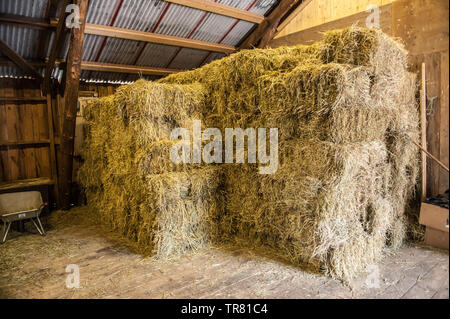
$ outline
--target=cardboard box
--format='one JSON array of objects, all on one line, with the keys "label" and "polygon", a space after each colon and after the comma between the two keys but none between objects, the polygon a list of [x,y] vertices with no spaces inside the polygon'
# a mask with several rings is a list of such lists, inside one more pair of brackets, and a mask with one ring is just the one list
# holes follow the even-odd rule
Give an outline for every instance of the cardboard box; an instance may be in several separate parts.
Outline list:
[{"label": "cardboard box", "polygon": [[449,210],[438,206],[425,203],[422,203],[421,208],[420,214],[419,223],[426,226],[425,243],[431,246],[444,249],[449,249]]}]

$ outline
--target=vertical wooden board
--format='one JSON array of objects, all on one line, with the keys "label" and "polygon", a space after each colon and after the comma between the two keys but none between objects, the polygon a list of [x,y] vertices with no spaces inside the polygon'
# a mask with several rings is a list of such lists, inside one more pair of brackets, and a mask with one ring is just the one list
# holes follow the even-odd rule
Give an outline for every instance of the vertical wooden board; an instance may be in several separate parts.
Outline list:
[{"label": "vertical wooden board", "polygon": [[43,147],[40,147],[41,158],[40,167],[40,172],[42,177],[50,177],[51,175],[50,162],[50,158],[49,147],[47,146]]},{"label": "vertical wooden board", "polygon": [[110,95],[114,94],[114,87],[112,86],[108,86],[108,95]]},{"label": "vertical wooden board", "polygon": [[[8,151],[6,147],[0,147],[0,181],[9,181],[9,174],[8,155]],[[6,128],[7,130],[6,119],[6,106],[4,103],[0,103],[0,141],[7,141],[7,133]],[[0,90],[0,94],[2,94],[3,93],[1,89]]]},{"label": "vertical wooden board", "polygon": [[[41,140],[49,140],[48,118],[47,120],[48,113],[46,104],[39,104],[39,119],[38,123],[39,131],[39,136]],[[39,162],[40,172],[41,176],[46,177],[50,177],[50,161],[49,150],[48,146],[46,147],[40,147],[40,155]]]},{"label": "vertical wooden board", "polygon": [[[16,127],[17,135],[17,140],[22,141],[26,140],[23,135],[25,130],[24,127],[24,120],[25,116],[24,111],[24,106],[26,106],[26,103],[22,103],[18,104],[15,104],[17,113]],[[19,179],[27,179],[26,164],[25,153],[28,151],[26,146],[22,147],[17,147],[18,155],[18,160],[19,170],[20,174]],[[26,83],[27,82],[22,80],[15,82],[15,97],[23,97],[23,88]]]},{"label": "vertical wooden board", "polygon": [[[7,147],[2,147],[0,150],[0,168],[2,172],[1,175],[1,181],[10,181],[10,173],[9,164],[8,151]],[[0,141],[7,141],[8,139],[7,131],[6,114],[6,107],[7,107],[5,103],[0,103]],[[7,82],[4,78],[0,82],[0,96],[6,96],[4,90],[6,86]]]},{"label": "vertical wooden board", "polygon": [[52,100],[53,119],[54,129],[54,134],[55,138],[60,136],[60,122],[59,118],[60,116],[60,112],[58,103],[58,99],[57,97],[53,97]]},{"label": "vertical wooden board", "polygon": [[[18,136],[16,127],[18,119],[17,109],[16,105],[8,104],[6,106],[6,113],[7,131],[8,141],[14,141],[18,139]],[[8,157],[10,172],[10,179],[13,180],[19,179],[20,175],[19,168],[19,152],[17,148],[13,147],[8,147]]]},{"label": "vertical wooden board", "polygon": [[[41,140],[40,131],[40,110],[43,106],[39,104],[34,106],[32,109],[33,125],[33,139],[37,141]],[[36,175],[39,177],[46,176],[42,174],[42,167],[41,169],[43,159],[42,158],[42,151],[41,147],[37,147],[36,149],[35,147],[35,157],[36,161],[35,163],[36,171]]]},{"label": "vertical wooden board", "polygon": [[65,98],[59,94],[57,94],[57,102],[58,114],[58,118],[57,118],[59,122],[58,126],[59,128],[58,134],[57,134],[60,138],[61,139],[62,132],[63,122],[65,107]]},{"label": "vertical wooden board", "polygon": [[105,86],[99,85],[98,88],[98,93],[99,97],[101,97],[105,96],[104,87]]},{"label": "vertical wooden board", "polygon": [[[441,161],[449,167],[449,51],[441,53],[441,68],[440,95],[441,99],[440,104],[440,152],[439,156]],[[445,169],[440,168],[439,183],[439,193],[442,193],[449,188],[449,173],[444,170]]]},{"label": "vertical wooden board", "polygon": [[[428,115],[427,120],[427,129],[428,151],[435,156],[439,158],[440,150],[440,123],[441,119],[440,112],[440,96],[441,66],[440,68],[441,60],[441,55],[438,51],[437,53],[425,54],[426,71],[427,111]],[[429,196],[433,196],[439,194],[439,173],[440,169],[438,164],[432,160],[428,160],[427,185],[427,192]]]},{"label": "vertical wooden board", "polygon": [[[34,140],[33,110],[36,105],[30,104],[24,104],[20,109],[22,119],[21,126],[22,135],[23,139],[29,141]],[[25,179],[28,179],[37,177],[36,161],[35,148],[30,146],[23,149],[24,154],[25,174]],[[33,97],[36,90],[27,86],[23,90],[23,97]]]},{"label": "vertical wooden board", "polygon": [[[6,121],[8,141],[13,141],[18,139],[17,125],[18,121],[18,117],[17,106],[13,104],[6,104]],[[20,178],[19,159],[19,152],[17,148],[8,147],[8,158],[10,173],[10,180],[16,180]],[[15,97],[16,93],[11,81],[4,89],[4,97]]]}]

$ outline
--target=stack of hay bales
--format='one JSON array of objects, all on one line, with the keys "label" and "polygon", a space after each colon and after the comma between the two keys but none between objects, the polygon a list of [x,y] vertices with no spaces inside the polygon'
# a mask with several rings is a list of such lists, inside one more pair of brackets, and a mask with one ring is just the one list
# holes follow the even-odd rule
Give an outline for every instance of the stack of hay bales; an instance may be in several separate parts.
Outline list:
[{"label": "stack of hay bales", "polygon": [[[80,176],[89,195],[113,227],[162,256],[174,248],[178,253],[201,246],[212,239],[262,247],[296,264],[306,265],[340,279],[349,280],[371,263],[380,259],[385,248],[398,248],[404,240],[407,227],[405,208],[412,194],[418,172],[417,151],[409,140],[418,140],[418,118],[415,97],[415,78],[406,69],[407,54],[401,45],[378,30],[349,28],[326,33],[323,41],[313,45],[242,51],[195,70],[171,75],[154,83],[140,81],[120,89],[115,95],[92,105],[89,114],[90,135],[86,155],[86,162]],[[278,128],[279,169],[271,175],[260,175],[257,168],[265,164],[175,165],[170,162],[168,150],[174,141],[167,141],[170,130],[176,127],[191,128],[193,119],[201,119],[204,127],[231,128]],[[187,203],[183,196],[187,191],[200,200]],[[99,179],[91,175],[93,171],[101,172]]]},{"label": "stack of hay bales", "polygon": [[160,82],[185,84],[199,82],[209,89],[208,103],[212,106],[211,112],[205,115],[207,124],[223,128],[229,127],[279,128],[279,170],[273,175],[259,175],[256,165],[224,164],[225,180],[226,208],[219,227],[224,238],[246,244],[262,246],[295,264],[307,264],[315,269],[348,281],[371,263],[378,261],[387,247],[397,248],[402,244],[407,228],[405,208],[412,195],[418,172],[417,151],[409,139],[418,140],[418,117],[415,96],[415,76],[407,71],[407,54],[402,45],[379,31],[356,28],[327,32],[323,41],[310,46],[283,47],[274,49],[243,51],[199,69],[166,77]]},{"label": "stack of hay bales", "polygon": [[166,258],[178,255],[188,251],[202,248],[210,242],[214,234],[213,221],[214,216],[221,212],[220,187],[223,179],[219,170],[213,167],[201,167],[182,163],[174,164],[170,159],[170,150],[175,141],[170,140],[170,133],[173,128],[187,126],[193,118],[202,119],[198,113],[203,107],[205,90],[199,85],[170,85],[153,83],[141,80],[134,84],[120,87],[114,95],[103,98],[90,104],[84,111],[87,125],[87,138],[84,153],[85,162],[79,172],[79,178],[85,189],[89,205],[99,212],[102,220],[112,228],[134,242],[140,252]]}]

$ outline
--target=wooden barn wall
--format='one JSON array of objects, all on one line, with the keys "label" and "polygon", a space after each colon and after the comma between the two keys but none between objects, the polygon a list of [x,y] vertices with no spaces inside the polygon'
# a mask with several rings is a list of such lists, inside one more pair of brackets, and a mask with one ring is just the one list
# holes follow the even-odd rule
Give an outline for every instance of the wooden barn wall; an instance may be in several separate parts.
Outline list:
[{"label": "wooden barn wall", "polygon": [[[41,97],[40,87],[35,81],[27,79],[0,79],[0,182],[11,182],[21,180],[51,176],[49,132],[47,104],[45,100],[36,102],[19,102],[2,101],[2,98],[8,98]],[[60,156],[59,151],[59,144],[63,119],[64,97],[55,93],[52,98],[53,123],[55,142],[55,150],[57,163]],[[100,97],[113,94],[116,86],[104,85],[92,85],[80,84],[80,96],[89,96]]]},{"label": "wooden barn wall", "polygon": [[[26,103],[8,102],[0,102],[0,182],[28,179],[39,177],[51,177],[50,157],[50,153],[47,105],[45,101],[41,102]],[[0,79],[0,97],[16,98],[31,97],[40,97],[40,92],[39,87],[32,80],[22,80]],[[23,145],[12,145],[19,143]],[[31,144],[22,144],[26,142]]]},{"label": "wooden barn wall", "polygon": [[[429,151],[448,166],[449,162],[449,137],[448,133],[449,121],[449,21],[449,4],[447,0],[400,0],[380,7],[380,28],[389,35],[402,39],[410,54],[410,70],[418,73],[422,62],[426,62],[427,118],[427,146]],[[285,35],[275,38],[269,45],[273,47],[284,45],[309,44],[322,38],[322,32],[332,29],[344,28],[355,24],[363,26],[369,13],[363,11],[349,16],[334,19],[330,14],[326,15],[328,22],[303,29],[306,24],[299,24],[298,19],[293,19],[286,28]],[[427,192],[429,196],[444,192],[449,186],[449,174],[436,163],[428,158],[427,165]],[[310,4],[317,3],[313,10],[318,11],[317,4],[321,2],[313,0]],[[364,6],[358,7],[364,11]],[[355,1],[355,5],[361,2]]]},{"label": "wooden barn wall", "polygon": [[311,0],[301,12],[290,21],[288,25],[275,36],[275,38],[280,38],[296,32],[308,29],[351,16],[365,11],[369,5],[375,5],[381,7],[392,3],[394,0]]}]

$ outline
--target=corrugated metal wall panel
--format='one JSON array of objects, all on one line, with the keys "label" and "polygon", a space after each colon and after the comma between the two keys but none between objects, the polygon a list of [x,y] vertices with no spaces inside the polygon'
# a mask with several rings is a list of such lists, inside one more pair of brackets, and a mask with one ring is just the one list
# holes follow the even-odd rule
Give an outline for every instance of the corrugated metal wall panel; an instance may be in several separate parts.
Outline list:
[{"label": "corrugated metal wall panel", "polygon": [[9,46],[21,56],[26,59],[34,60],[39,57],[39,42],[38,40],[40,36],[42,31],[40,30],[29,28],[10,25],[0,25],[0,38],[6,42]]},{"label": "corrugated metal wall panel", "polygon": [[197,67],[206,57],[210,53],[202,50],[191,49],[187,48],[183,48],[178,54],[168,67],[176,69],[193,69]]},{"label": "corrugated metal wall panel", "polygon": [[138,41],[128,40],[113,38],[107,38],[104,49],[102,51],[98,61],[107,63],[128,64],[133,64],[136,58],[138,53],[142,47],[144,43]]},{"label": "corrugated metal wall panel", "polygon": [[83,52],[82,59],[86,61],[94,61],[96,57],[98,49],[101,44],[105,38],[106,37],[94,35],[90,35],[86,34],[85,37],[83,45]]},{"label": "corrugated metal wall panel", "polygon": [[194,9],[178,5],[172,4],[169,8],[164,18],[155,32],[161,34],[182,37],[187,37],[188,35],[195,26],[199,19],[203,16],[204,12],[199,10]]},{"label": "corrugated metal wall panel", "polygon": [[160,45],[156,44],[148,43],[146,47],[142,53],[136,64],[141,66],[162,67],[166,67],[170,61],[172,57],[179,48],[177,47]]},{"label": "corrugated metal wall panel", "polygon": [[119,0],[90,0],[89,3],[86,19],[88,23],[99,24],[104,25],[108,25],[111,19],[115,9]]},{"label": "corrugated metal wall panel", "polygon": [[48,0],[0,0],[0,12],[3,13],[19,15],[38,18],[44,18],[47,6]]},{"label": "corrugated metal wall panel", "polygon": [[140,1],[132,0],[130,1],[125,1],[122,6],[117,16],[114,26],[124,28],[135,30],[144,31],[149,31],[153,28],[157,21],[167,4],[166,2],[160,1]]}]

